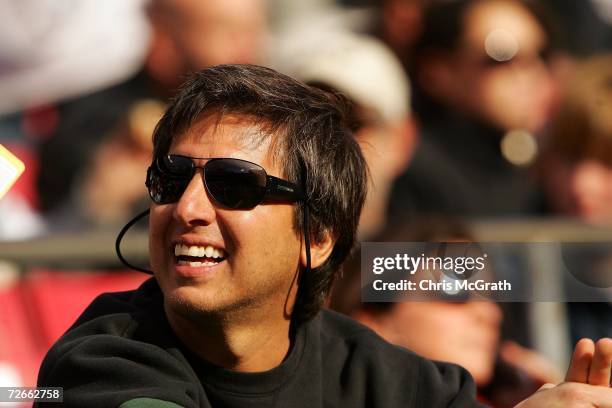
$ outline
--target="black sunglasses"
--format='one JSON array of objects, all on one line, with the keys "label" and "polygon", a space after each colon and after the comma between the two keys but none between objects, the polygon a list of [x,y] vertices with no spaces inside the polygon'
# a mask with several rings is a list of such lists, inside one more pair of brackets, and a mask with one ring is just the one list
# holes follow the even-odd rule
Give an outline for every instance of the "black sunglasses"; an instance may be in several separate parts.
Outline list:
[{"label": "black sunglasses", "polygon": [[[147,171],[146,185],[152,200],[158,204],[165,204],[178,202],[198,168],[202,169],[205,188],[213,199],[220,205],[233,209],[249,209],[253,208],[265,200],[293,202],[305,200],[301,190],[293,183],[267,174],[264,168],[254,163],[244,160],[232,158],[193,158],[188,156],[168,154],[155,159]],[[197,160],[209,160],[202,166],[198,166],[193,162]]]}]

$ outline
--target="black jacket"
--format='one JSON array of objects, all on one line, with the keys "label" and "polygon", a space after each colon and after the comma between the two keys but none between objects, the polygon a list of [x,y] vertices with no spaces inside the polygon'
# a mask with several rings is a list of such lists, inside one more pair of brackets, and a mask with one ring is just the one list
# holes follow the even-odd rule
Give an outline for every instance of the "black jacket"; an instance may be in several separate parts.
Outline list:
[{"label": "black jacket", "polygon": [[161,290],[152,278],[135,291],[100,295],[88,308],[72,327],[49,351],[39,372],[38,387],[63,386],[65,407],[187,407],[402,407],[469,407],[480,406],[475,399],[475,386],[469,374],[463,369],[454,365],[429,361],[407,350],[389,344],[366,327],[331,311],[322,311],[314,319],[296,329],[295,341],[289,355],[281,365],[269,371],[260,373],[241,373],[215,366],[198,358],[183,346],[170,328],[163,311]]}]

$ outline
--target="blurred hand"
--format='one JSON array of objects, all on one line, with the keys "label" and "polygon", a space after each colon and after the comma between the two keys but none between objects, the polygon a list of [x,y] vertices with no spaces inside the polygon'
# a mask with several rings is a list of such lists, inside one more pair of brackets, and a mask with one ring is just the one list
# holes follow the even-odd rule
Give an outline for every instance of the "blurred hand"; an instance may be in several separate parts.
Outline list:
[{"label": "blurred hand", "polygon": [[573,354],[571,363],[564,382],[558,385],[546,384],[537,392],[517,406],[517,408],[562,407],[591,408],[595,407],[602,408],[612,408],[612,389],[610,385],[612,366],[612,338],[601,339],[595,344],[590,339],[583,339],[578,342]]},{"label": "blurred hand", "polygon": [[546,383],[559,383],[562,379],[562,373],[553,364],[540,354],[527,348],[521,346],[513,341],[506,341],[501,344],[500,351],[500,356],[503,361],[517,368],[525,373],[537,383],[543,384]]}]

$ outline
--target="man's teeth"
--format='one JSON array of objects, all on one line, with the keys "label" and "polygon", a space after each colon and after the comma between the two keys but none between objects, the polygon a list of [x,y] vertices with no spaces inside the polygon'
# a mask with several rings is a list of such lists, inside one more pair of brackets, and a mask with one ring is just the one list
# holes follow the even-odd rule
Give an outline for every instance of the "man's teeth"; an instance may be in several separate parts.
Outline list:
[{"label": "man's teeth", "polygon": [[174,252],[175,256],[205,257],[212,258],[225,258],[226,255],[224,250],[210,246],[190,246],[181,244],[177,244],[174,248]]},{"label": "man's teeth", "polygon": [[206,266],[210,266],[215,265],[219,262],[213,261],[206,261],[202,262],[196,261],[191,261],[179,259],[178,262],[179,265],[187,265],[193,267]]}]

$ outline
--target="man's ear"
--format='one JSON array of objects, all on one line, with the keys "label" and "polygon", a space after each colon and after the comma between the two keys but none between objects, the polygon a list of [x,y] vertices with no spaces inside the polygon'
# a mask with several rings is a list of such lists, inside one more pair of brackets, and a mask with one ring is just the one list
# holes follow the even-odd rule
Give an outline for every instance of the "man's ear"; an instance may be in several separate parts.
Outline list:
[{"label": "man's ear", "polygon": [[[327,230],[322,235],[322,239],[318,241],[311,235],[310,240],[311,268],[316,268],[322,265],[329,257],[334,247],[336,241]],[[302,266],[306,267],[307,263],[305,240],[302,237],[302,242],[303,244],[301,249],[300,260]]]}]

